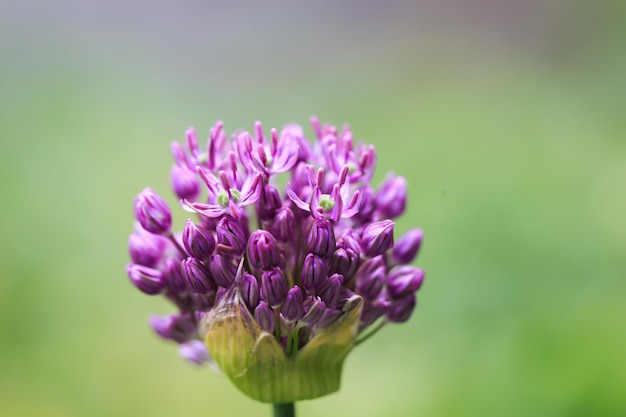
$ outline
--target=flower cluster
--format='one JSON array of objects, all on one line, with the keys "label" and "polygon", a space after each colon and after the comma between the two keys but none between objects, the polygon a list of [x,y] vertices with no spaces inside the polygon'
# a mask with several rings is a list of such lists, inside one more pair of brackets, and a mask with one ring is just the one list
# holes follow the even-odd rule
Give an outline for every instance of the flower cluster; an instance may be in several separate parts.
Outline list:
[{"label": "flower cluster", "polygon": [[[416,256],[422,241],[422,230],[412,229],[394,242],[394,219],[404,212],[407,198],[407,184],[404,178],[390,174],[376,190],[370,185],[376,162],[374,146],[355,143],[349,127],[321,126],[316,118],[311,118],[315,142],[309,142],[300,126],[287,124],[280,132],[273,128],[267,135],[258,121],[253,132],[237,132],[228,138],[220,121],[211,129],[206,147],[201,147],[194,129],[187,130],[185,144],[172,143],[174,162],[171,172],[171,185],[184,210],[194,214],[194,220],[188,219],[181,234],[172,232],[172,215],[166,202],[152,189],[146,188],[136,198],[134,205],[136,226],[128,245],[132,262],[127,268],[130,279],[137,288],[148,295],[162,294],[176,305],[178,313],[163,317],[151,317],[150,324],[159,336],[179,343],[181,355],[197,364],[213,360],[234,380],[236,372],[229,372],[229,363],[220,347],[236,336],[238,331],[245,332],[234,343],[244,343],[244,338],[253,333],[255,346],[269,335],[272,347],[280,350],[287,361],[295,361],[331,335],[346,334],[343,356],[357,343],[386,323],[407,321],[416,306],[416,293],[424,280],[424,271],[409,264]],[[252,393],[246,382],[237,385],[246,393],[258,399],[276,402],[276,398]],[[218,331],[228,328],[223,335]]]}]

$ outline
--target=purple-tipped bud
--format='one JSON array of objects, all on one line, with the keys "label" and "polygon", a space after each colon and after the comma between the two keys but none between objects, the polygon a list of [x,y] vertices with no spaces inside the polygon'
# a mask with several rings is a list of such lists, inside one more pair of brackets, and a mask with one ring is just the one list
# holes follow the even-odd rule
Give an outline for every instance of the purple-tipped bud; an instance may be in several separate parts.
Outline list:
[{"label": "purple-tipped bud", "polygon": [[269,333],[273,333],[275,328],[275,317],[273,312],[269,305],[263,301],[261,301],[254,311],[254,316],[261,329]]},{"label": "purple-tipped bud", "polygon": [[319,297],[315,296],[308,296],[303,302],[305,314],[300,320],[309,326],[314,325],[322,319],[324,312],[326,308],[325,304]]},{"label": "purple-tipped bud", "polygon": [[317,255],[323,258],[329,258],[336,249],[336,244],[333,226],[329,220],[322,220],[316,219],[313,223],[307,239],[307,245],[308,251]]},{"label": "purple-tipped bud", "polygon": [[160,236],[144,232],[130,234],[128,244],[128,248],[131,259],[135,264],[151,267],[153,267],[158,263],[162,256],[166,245],[166,240]]},{"label": "purple-tipped bud", "polygon": [[292,322],[300,320],[304,316],[303,297],[302,290],[297,286],[295,286],[288,291],[285,302],[282,308],[282,313],[285,319]]},{"label": "purple-tipped bud", "polygon": [[326,308],[322,317],[317,323],[317,327],[322,328],[326,328],[334,323],[342,316],[344,312],[340,310],[332,308]]},{"label": "purple-tipped bud", "polygon": [[384,221],[375,222],[368,225],[364,228],[362,235],[362,246],[366,256],[373,257],[384,253],[391,248],[392,248],[394,243],[393,234],[394,223],[389,220],[382,220]]},{"label": "purple-tipped bud", "polygon": [[181,267],[180,262],[174,260],[170,258],[166,260],[163,269],[163,277],[165,285],[169,291],[176,294],[188,291],[185,283],[185,279],[183,275]]},{"label": "purple-tipped bud", "polygon": [[319,288],[327,276],[327,269],[323,259],[313,254],[308,254],[305,259],[302,270],[301,281],[303,288],[308,292],[313,292]]},{"label": "purple-tipped bud", "polygon": [[232,284],[234,282],[237,271],[237,266],[230,257],[217,254],[212,256],[209,265],[209,269],[214,282],[221,287],[229,288]]},{"label": "purple-tipped bud", "polygon": [[190,170],[186,167],[177,164],[172,167],[171,174],[171,187],[179,199],[185,199],[189,201],[194,201],[200,193],[200,188],[196,172]]},{"label": "purple-tipped bud", "polygon": [[246,242],[246,235],[240,223],[231,217],[225,215],[219,222],[216,227],[217,237],[217,241],[221,244],[232,248],[234,254],[239,255],[244,253]]},{"label": "purple-tipped bud", "polygon": [[189,361],[198,365],[211,361],[210,355],[208,353],[206,346],[202,341],[198,340],[191,340],[185,343],[184,343],[179,346],[179,352],[180,356]]},{"label": "purple-tipped bud", "polygon": [[196,327],[193,318],[189,315],[172,315],[168,316],[152,316],[149,321],[151,326],[158,335],[165,339],[173,340],[179,343],[183,343],[189,340],[196,333]]},{"label": "purple-tipped bud", "polygon": [[407,321],[410,317],[415,308],[417,303],[417,299],[415,294],[410,294],[405,297],[398,300],[393,301],[389,310],[386,316],[389,321],[397,323],[401,323]]},{"label": "purple-tipped bud", "polygon": [[248,309],[252,311],[256,308],[259,303],[260,299],[259,288],[257,280],[252,274],[244,273],[242,277],[241,288],[241,296]]},{"label": "purple-tipped bud", "polygon": [[380,187],[376,196],[377,210],[386,217],[395,218],[402,214],[405,210],[407,198],[407,182],[404,178],[399,176],[389,175]]},{"label": "purple-tipped bud", "polygon": [[423,239],[423,232],[419,229],[411,229],[395,243],[392,251],[393,257],[396,262],[405,264],[413,261],[417,255]]},{"label": "purple-tipped bud", "polygon": [[134,209],[135,217],[146,231],[156,234],[165,234],[169,232],[172,224],[171,213],[167,203],[155,191],[150,188],[145,188],[136,198],[134,204]]},{"label": "purple-tipped bud", "polygon": [[151,295],[156,295],[160,293],[164,290],[165,286],[161,271],[141,265],[133,264],[129,264],[127,267],[127,273],[132,283],[140,290],[146,294]]},{"label": "purple-tipped bud", "polygon": [[209,270],[203,262],[193,257],[185,258],[181,263],[181,265],[184,277],[190,290],[196,293],[205,294],[215,291],[215,284],[211,278]]},{"label": "purple-tipped bud", "polygon": [[372,218],[377,206],[376,203],[376,197],[374,191],[370,185],[361,188],[362,198],[361,205],[358,212],[355,216],[356,219],[363,223],[371,221]]},{"label": "purple-tipped bud", "polygon": [[215,248],[215,239],[209,231],[197,225],[192,220],[188,219],[184,228],[182,236],[182,242],[189,255],[199,259],[206,260],[212,253]]},{"label": "purple-tipped bud", "polygon": [[266,185],[263,190],[260,200],[258,204],[258,213],[261,220],[269,220],[273,219],[278,209],[281,207],[282,203],[280,195],[278,191],[274,186]]},{"label": "purple-tipped bud", "polygon": [[347,279],[352,276],[355,272],[358,266],[359,259],[359,255],[351,249],[338,248],[333,254],[330,261],[329,269],[329,273],[338,273],[342,275]]},{"label": "purple-tipped bud", "polygon": [[391,304],[388,300],[382,299],[378,299],[373,301],[365,301],[360,319],[360,323],[361,327],[366,327],[374,323],[378,319],[384,315],[389,311]]},{"label": "purple-tipped bud", "polygon": [[388,294],[394,299],[399,299],[414,293],[421,287],[424,279],[424,271],[418,268],[411,266],[400,266],[391,270],[388,277],[387,288]]},{"label": "purple-tipped bud", "polygon": [[294,236],[295,222],[295,216],[291,209],[284,207],[277,211],[273,221],[270,227],[272,233],[279,241],[284,242],[288,242],[292,240]]},{"label": "purple-tipped bud", "polygon": [[356,289],[358,293],[368,300],[373,300],[377,298],[387,280],[385,264],[381,256],[377,256],[377,257],[369,259],[360,266],[356,273]]},{"label": "purple-tipped bud", "polygon": [[317,291],[317,293],[321,299],[325,302],[326,306],[331,307],[335,307],[340,299],[340,294],[342,286],[343,281],[343,277],[338,274],[334,274],[329,277],[324,282]]},{"label": "purple-tipped bud", "polygon": [[278,269],[263,272],[261,279],[260,295],[263,300],[267,302],[270,306],[275,307],[280,306],[285,300],[288,289],[286,280],[282,272]]},{"label": "purple-tipped bud", "polygon": [[251,234],[248,243],[247,251],[249,260],[252,266],[258,269],[264,270],[268,270],[280,264],[280,251],[276,241],[272,235],[268,232],[263,230],[257,230]]}]

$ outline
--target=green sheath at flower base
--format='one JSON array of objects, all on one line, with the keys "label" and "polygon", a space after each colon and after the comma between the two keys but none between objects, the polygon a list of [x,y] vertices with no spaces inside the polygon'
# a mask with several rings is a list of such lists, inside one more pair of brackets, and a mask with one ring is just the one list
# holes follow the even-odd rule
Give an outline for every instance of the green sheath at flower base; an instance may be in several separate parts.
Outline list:
[{"label": "green sheath at flower base", "polygon": [[219,367],[242,392],[256,400],[268,403],[286,403],[315,398],[335,392],[339,389],[341,375],[344,359],[354,346],[362,307],[361,299],[358,300],[358,305],[329,327],[319,332],[301,349],[292,357],[288,357],[274,335],[262,330],[248,311],[237,289],[232,289],[222,299],[204,321],[205,338],[208,351]]}]

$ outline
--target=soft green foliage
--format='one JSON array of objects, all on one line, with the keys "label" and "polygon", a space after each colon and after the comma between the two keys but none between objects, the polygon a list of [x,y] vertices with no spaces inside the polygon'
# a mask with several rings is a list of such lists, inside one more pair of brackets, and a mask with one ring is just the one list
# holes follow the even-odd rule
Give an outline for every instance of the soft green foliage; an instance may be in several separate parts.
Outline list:
[{"label": "soft green foliage", "polygon": [[[427,271],[415,316],[406,325],[390,326],[354,350],[345,363],[340,393],[298,404],[298,416],[554,417],[625,416],[624,388],[626,384],[626,186],[626,96],[623,12],[606,13],[597,5],[593,13],[581,13],[579,26],[567,26],[556,51],[542,50],[546,57],[511,56],[501,59],[457,53],[425,37],[426,51],[399,50],[394,61],[380,55],[404,44],[400,30],[368,55],[351,50],[317,68],[324,50],[307,51],[303,66],[294,57],[276,63],[278,48],[255,55],[255,37],[246,37],[247,49],[219,43],[250,62],[235,69],[224,60],[204,62],[197,57],[212,54],[216,37],[206,34],[206,48],[180,50],[186,43],[169,42],[168,24],[131,33],[128,28],[155,17],[147,10],[125,28],[58,23],[73,36],[38,30],[43,21],[61,19],[55,14],[33,21],[34,6],[18,28],[7,6],[0,14],[0,186],[0,415],[61,417],[142,416],[269,416],[269,407],[246,398],[225,378],[183,363],[173,346],[159,340],[148,329],[147,314],[172,312],[172,307],[135,291],[125,275],[126,240],[132,226],[132,200],[147,185],[167,196],[172,209],[178,205],[168,192],[169,141],[181,139],[189,123],[205,134],[218,117],[224,120],[229,132],[261,119],[268,128],[289,119],[304,125],[310,113],[335,123],[350,122],[356,136],[378,147],[378,180],[390,168],[410,181],[408,214],[397,223],[398,234],[417,224],[425,230],[424,246],[417,263]],[[284,26],[257,19],[259,36],[276,26],[284,39]],[[188,40],[217,19],[205,18],[186,34]],[[181,229],[188,213],[175,212],[176,229]],[[598,15],[609,15],[613,21],[592,26]],[[151,49],[144,45],[153,34],[160,42]],[[286,46],[279,56],[297,53]],[[572,16],[572,10],[557,11],[559,16]],[[227,24],[238,31],[246,25]]]}]

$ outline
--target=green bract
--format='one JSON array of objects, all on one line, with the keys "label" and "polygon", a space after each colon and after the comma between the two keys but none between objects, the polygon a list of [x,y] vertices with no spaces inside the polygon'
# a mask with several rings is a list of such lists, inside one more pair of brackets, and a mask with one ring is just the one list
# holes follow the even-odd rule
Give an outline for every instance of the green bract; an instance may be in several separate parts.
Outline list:
[{"label": "green bract", "polygon": [[268,403],[285,403],[315,398],[335,392],[339,389],[342,369],[345,357],[353,349],[362,307],[362,299],[359,298],[357,306],[345,314],[328,328],[320,331],[301,349],[291,358],[287,357],[274,335],[262,330],[247,309],[241,298],[238,290],[233,289],[228,292],[206,318],[204,324],[206,345],[211,356],[220,368],[243,393],[256,400]]}]

